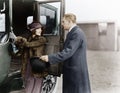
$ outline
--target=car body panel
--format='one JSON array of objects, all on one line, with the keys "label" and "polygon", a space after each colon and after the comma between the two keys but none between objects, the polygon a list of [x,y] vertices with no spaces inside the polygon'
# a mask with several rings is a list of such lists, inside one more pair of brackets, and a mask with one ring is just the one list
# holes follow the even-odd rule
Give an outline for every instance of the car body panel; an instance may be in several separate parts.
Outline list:
[{"label": "car body panel", "polygon": [[0,46],[0,85],[1,83],[5,78],[5,76],[6,78],[9,72],[10,66],[11,57],[8,52],[9,41],[8,43],[8,41],[4,43],[1,43]]}]

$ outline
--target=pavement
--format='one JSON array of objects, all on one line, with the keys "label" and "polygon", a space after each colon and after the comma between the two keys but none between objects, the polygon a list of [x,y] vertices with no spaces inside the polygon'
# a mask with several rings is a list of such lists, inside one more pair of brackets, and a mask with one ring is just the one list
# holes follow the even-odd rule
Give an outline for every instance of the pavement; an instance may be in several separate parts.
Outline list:
[{"label": "pavement", "polygon": [[87,56],[88,61],[86,62],[88,62],[88,66],[90,78],[92,93],[120,93],[120,77],[119,79],[120,75],[120,52],[116,51],[88,51]]}]

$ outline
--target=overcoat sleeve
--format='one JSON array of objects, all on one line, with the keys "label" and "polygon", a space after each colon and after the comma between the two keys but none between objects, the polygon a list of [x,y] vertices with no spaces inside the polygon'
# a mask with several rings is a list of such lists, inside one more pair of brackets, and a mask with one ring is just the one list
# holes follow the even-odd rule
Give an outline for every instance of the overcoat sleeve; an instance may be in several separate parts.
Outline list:
[{"label": "overcoat sleeve", "polygon": [[24,46],[27,47],[36,47],[42,45],[46,43],[46,38],[42,37],[38,38],[40,39],[34,41],[28,42],[29,41],[25,42]]},{"label": "overcoat sleeve", "polygon": [[50,64],[59,63],[57,62],[62,62],[71,57],[81,45],[83,41],[79,33],[72,33],[71,37],[70,37],[66,46],[62,51],[55,54],[48,55],[48,57]]}]

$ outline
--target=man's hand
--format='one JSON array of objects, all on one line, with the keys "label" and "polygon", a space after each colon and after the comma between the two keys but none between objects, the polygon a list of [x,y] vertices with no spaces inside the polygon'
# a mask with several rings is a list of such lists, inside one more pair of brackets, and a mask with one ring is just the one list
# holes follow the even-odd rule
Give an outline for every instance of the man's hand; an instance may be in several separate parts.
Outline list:
[{"label": "man's hand", "polygon": [[44,55],[40,57],[40,59],[46,62],[48,62],[49,61],[48,56],[49,55]]}]

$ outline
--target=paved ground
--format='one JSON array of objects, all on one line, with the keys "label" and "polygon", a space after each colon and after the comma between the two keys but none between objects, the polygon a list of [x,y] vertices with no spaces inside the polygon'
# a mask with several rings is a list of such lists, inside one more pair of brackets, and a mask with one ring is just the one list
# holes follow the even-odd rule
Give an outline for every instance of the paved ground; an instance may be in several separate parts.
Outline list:
[{"label": "paved ground", "polygon": [[[104,51],[88,51],[87,55],[89,74],[90,74],[90,78],[92,93],[120,93],[120,52]],[[62,78],[63,77],[59,78],[58,86],[57,88],[57,92],[55,93],[63,93],[61,92],[62,90]],[[14,93],[23,93],[21,92],[11,92]]]},{"label": "paved ground", "polygon": [[88,64],[90,76],[91,83],[92,93],[120,93],[120,77],[119,79],[120,75],[120,52],[104,51],[88,51]]}]

